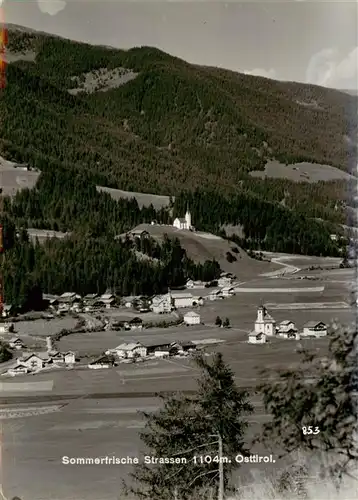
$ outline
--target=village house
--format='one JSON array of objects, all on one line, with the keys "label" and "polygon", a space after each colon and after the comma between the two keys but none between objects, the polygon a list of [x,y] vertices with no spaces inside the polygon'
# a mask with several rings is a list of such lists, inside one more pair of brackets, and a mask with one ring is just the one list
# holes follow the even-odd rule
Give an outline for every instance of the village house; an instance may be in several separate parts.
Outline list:
[{"label": "village house", "polygon": [[254,344],[264,344],[266,341],[266,335],[263,333],[258,333],[255,331],[254,331],[250,333],[248,337],[248,342]]},{"label": "village house", "polygon": [[130,296],[126,297],[123,297],[121,303],[127,308],[131,308],[133,307],[135,302],[137,299],[137,297],[135,296]]},{"label": "village house", "polygon": [[185,313],[184,317],[184,321],[186,325],[195,325],[200,324],[200,315],[197,313],[193,311],[188,311],[190,312]]},{"label": "village house", "polygon": [[235,289],[233,287],[225,286],[221,289],[221,292],[223,297],[227,297],[235,295]]},{"label": "village house", "polygon": [[75,293],[71,292],[65,292],[57,299],[60,304],[66,304],[71,306],[76,302],[82,301],[81,300],[81,296]]},{"label": "village house", "polygon": [[218,281],[218,286],[221,287],[228,287],[232,282],[233,281],[231,277],[223,276],[224,277],[220,277]]},{"label": "village house", "polygon": [[188,279],[186,283],[186,288],[191,289],[198,289],[205,288],[206,282],[200,281],[194,281],[190,279]]},{"label": "village house", "polygon": [[76,358],[75,360],[75,355],[76,354],[71,351],[70,351],[63,353],[56,351],[51,351],[53,352],[49,352],[49,355],[52,361],[52,362],[60,364],[70,365],[75,364]]},{"label": "village house", "polygon": [[175,354],[184,355],[196,350],[196,346],[193,342],[189,341],[179,341],[177,342],[173,342],[171,345],[172,349],[176,351]]},{"label": "village house", "polygon": [[138,342],[134,342],[130,343],[123,343],[119,345],[113,349],[107,350],[105,354],[110,355],[115,355],[119,358],[123,358],[125,359],[139,357],[145,357],[147,354],[147,348]]},{"label": "village house", "polygon": [[287,320],[283,320],[285,321],[280,322],[276,329],[276,333],[282,337],[285,338],[296,338],[297,336],[298,331],[293,321]]},{"label": "village house", "polygon": [[143,321],[141,318],[137,317],[123,317],[125,318],[120,318],[116,323],[120,328],[124,328],[125,330],[129,330],[142,329],[143,327]]},{"label": "village house", "polygon": [[113,294],[109,293],[105,293],[95,300],[95,304],[98,305],[103,306],[108,309],[109,309],[115,305],[115,297]]},{"label": "village house", "polygon": [[0,334],[5,334],[10,333],[14,331],[14,324],[10,322],[3,322],[5,323],[0,323]]},{"label": "village house", "polygon": [[222,299],[224,298],[222,294],[222,290],[220,289],[215,289],[211,291],[208,296],[208,299],[212,301],[215,300]]},{"label": "village house", "polygon": [[59,303],[58,298],[59,300],[59,296],[51,294],[43,294],[42,298],[45,308],[49,308],[53,309],[58,306]]},{"label": "village house", "polygon": [[3,307],[2,313],[2,317],[7,318],[9,317],[15,313],[15,309],[13,305],[9,304],[4,304]]},{"label": "village house", "polygon": [[44,368],[47,365],[51,362],[51,358],[49,357],[47,353],[35,353],[28,355],[18,360],[19,364],[23,365],[29,369],[30,370],[35,370]]},{"label": "village house", "polygon": [[188,230],[192,230],[193,228],[191,218],[191,214],[188,208],[185,215],[185,218],[176,218],[173,223],[173,227],[183,230],[183,229]]},{"label": "village house", "polygon": [[174,308],[178,309],[179,308],[193,307],[195,305],[202,305],[203,301],[202,297],[196,297],[191,294],[192,293],[180,292],[176,292],[171,294],[173,302]]},{"label": "village house", "polygon": [[172,311],[173,307],[172,302],[172,298],[170,293],[167,294],[153,297],[152,302],[150,306],[150,310],[156,314],[169,313]]},{"label": "village house", "polygon": [[175,355],[177,351],[174,346],[168,345],[170,346],[160,346],[155,348],[154,351],[154,356],[158,358],[164,358],[169,357]]},{"label": "village house", "polygon": [[64,354],[64,361],[66,365],[68,365],[75,364],[76,360],[75,352],[69,351],[65,353]]},{"label": "village house", "polygon": [[25,346],[21,338],[17,337],[12,337],[9,341],[9,347],[13,349],[20,350],[24,348]]},{"label": "village house", "polygon": [[88,368],[91,369],[108,369],[116,365],[115,364],[113,357],[106,355],[104,355],[88,364]]},{"label": "village house", "polygon": [[25,374],[29,373],[30,371],[28,367],[21,363],[16,363],[13,367],[9,368],[6,373],[7,375],[14,376],[18,375]]},{"label": "village house", "polygon": [[255,322],[254,331],[257,333],[264,333],[268,336],[272,336],[276,334],[276,323],[275,321],[264,306],[259,306],[257,313],[257,318]]},{"label": "village house", "polygon": [[303,330],[303,336],[308,336],[323,337],[327,335],[327,328],[326,324],[320,321],[309,321],[304,325]]},{"label": "village house", "polygon": [[171,341],[167,341],[160,344],[156,343],[146,342],[145,345],[147,352],[147,356],[154,356],[156,351],[157,352],[164,352],[169,351],[170,348],[172,343]]},{"label": "village house", "polygon": [[88,294],[83,297],[82,301],[85,313],[86,312],[90,312],[94,311],[95,307],[96,301],[98,298],[98,294],[92,293],[94,294]]},{"label": "village house", "polygon": [[224,271],[220,273],[220,278],[225,278],[223,277],[234,279],[236,279],[236,275],[230,272],[226,272]]},{"label": "village house", "polygon": [[139,238],[137,239],[142,239],[147,238],[150,236],[149,232],[143,229],[139,228],[137,228],[127,233],[127,236],[131,239],[133,240]]},{"label": "village house", "polygon": [[90,304],[92,305],[94,301],[98,298],[98,294],[92,293],[93,294],[88,294],[83,297],[83,301],[84,305]]}]

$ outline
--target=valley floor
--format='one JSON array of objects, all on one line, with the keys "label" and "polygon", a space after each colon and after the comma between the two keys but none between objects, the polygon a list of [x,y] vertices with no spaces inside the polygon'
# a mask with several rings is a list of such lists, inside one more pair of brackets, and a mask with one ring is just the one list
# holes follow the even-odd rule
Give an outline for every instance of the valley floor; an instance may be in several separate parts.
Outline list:
[{"label": "valley floor", "polygon": [[[129,365],[121,365],[109,370],[72,369],[10,379],[2,378],[0,386],[0,417],[2,425],[2,489],[7,498],[17,495],[26,500],[116,500],[119,496],[120,480],[128,477],[130,465],[63,465],[62,456],[74,457],[135,456],[143,460],[143,450],[138,434],[143,425],[137,410],[156,410],[159,401],[152,394],[158,391],[195,390],[198,373],[191,360],[171,358]],[[233,370],[238,386],[252,388],[258,383],[260,367],[295,366],[300,361],[297,352],[298,342],[284,339],[273,339],[266,345],[247,345],[247,333],[252,330],[258,304],[263,301],[277,322],[291,318],[300,330],[306,321],[316,319],[328,323],[334,318],[345,324],[355,320],[355,311],[341,304],[348,301],[355,274],[355,270],[339,269],[322,269],[313,271],[303,271],[277,278],[260,276],[240,286],[258,287],[260,292],[240,293],[224,300],[205,303],[200,309],[201,319],[205,325],[144,330],[140,332],[103,332],[73,335],[62,338],[59,349],[99,352],[134,338],[139,341],[186,340],[220,339],[222,343],[206,348],[207,354],[220,350]],[[255,411],[248,438],[258,431],[267,417],[259,398],[254,396]],[[240,475],[245,476],[257,471],[270,470],[286,465],[278,461],[274,464],[253,464],[241,468]],[[323,356],[327,353],[329,338],[299,341]],[[28,334],[43,338],[51,322],[34,322],[27,323],[33,330]],[[298,267],[308,267],[315,260],[297,257],[285,262]],[[228,329],[214,327],[216,315],[229,318],[232,327]],[[302,289],[291,293],[269,292],[270,288],[281,288]],[[323,291],[309,291],[313,287],[323,287]],[[24,333],[25,324],[19,323],[19,329]],[[64,327],[58,323],[56,330]],[[309,273],[310,279],[304,279]]]}]

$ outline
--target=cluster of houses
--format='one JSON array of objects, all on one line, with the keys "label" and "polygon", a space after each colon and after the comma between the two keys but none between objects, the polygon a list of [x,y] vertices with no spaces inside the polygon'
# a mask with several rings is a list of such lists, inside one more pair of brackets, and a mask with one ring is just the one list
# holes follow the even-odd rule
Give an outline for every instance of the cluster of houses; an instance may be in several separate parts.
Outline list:
[{"label": "cluster of houses", "polygon": [[[221,276],[217,282],[217,288],[209,289],[208,287],[210,283],[199,281],[188,280],[186,284],[187,291],[173,291],[169,290],[167,294],[153,297],[149,306],[149,309],[153,312],[159,314],[168,313],[175,309],[188,308],[203,305],[206,300],[216,300],[235,295],[235,289],[232,285],[235,278],[231,273],[222,273]],[[187,290],[194,290],[199,288],[202,294],[195,294]]]},{"label": "cluster of houses", "polygon": [[142,296],[131,296],[125,297],[118,303],[115,296],[109,293],[98,296],[94,294],[90,294],[83,297],[75,293],[71,293],[67,292],[58,297],[46,294],[44,297],[47,307],[57,314],[64,314],[70,312],[85,312],[89,313],[112,308],[118,305],[122,305],[128,308],[134,309],[142,313],[151,311],[157,314],[168,313],[177,309],[194,307],[204,304],[204,299],[208,298],[213,301],[220,296],[228,296],[232,293],[227,286],[224,288],[211,292],[206,296],[196,295],[188,291],[173,291],[169,290],[167,294],[161,295],[157,295],[151,298]]},{"label": "cluster of houses", "polygon": [[301,336],[307,338],[311,337],[318,338],[327,336],[327,328],[326,324],[320,321],[309,321],[303,326],[303,330],[300,334],[294,323],[290,320],[285,320],[277,324],[273,317],[268,312],[264,306],[259,306],[257,313],[257,317],[254,326],[254,330],[248,335],[248,343],[261,344],[266,342],[268,337],[272,337],[277,336],[283,338],[300,340]]},{"label": "cluster of houses", "polygon": [[[76,362],[76,356],[72,351],[64,352],[60,352],[52,348],[52,342],[50,337],[47,337],[47,351],[41,352],[24,353],[20,358],[16,359],[15,364],[7,370],[6,375],[16,376],[22,374],[35,373],[44,369],[57,366],[73,366]],[[19,337],[14,337],[9,340],[9,345],[12,349],[21,350],[27,348]]]},{"label": "cluster of houses", "polygon": [[178,342],[176,341],[168,341],[159,344],[157,343],[146,343],[145,345],[139,342],[133,342],[123,343],[112,349],[107,350],[104,355],[88,364],[88,368],[93,369],[109,368],[121,362],[130,362],[154,358],[163,358],[175,356],[186,356],[195,351],[197,346],[191,341]]},{"label": "cluster of houses", "polygon": [[75,293],[69,292],[64,292],[61,296],[57,296],[46,294],[43,295],[43,299],[50,309],[59,314],[67,313],[71,311],[76,312],[95,312],[96,310],[100,310],[104,308],[108,309],[112,307],[116,304],[116,299],[114,295],[110,293],[106,293],[102,295],[93,294],[89,294],[83,297]]}]

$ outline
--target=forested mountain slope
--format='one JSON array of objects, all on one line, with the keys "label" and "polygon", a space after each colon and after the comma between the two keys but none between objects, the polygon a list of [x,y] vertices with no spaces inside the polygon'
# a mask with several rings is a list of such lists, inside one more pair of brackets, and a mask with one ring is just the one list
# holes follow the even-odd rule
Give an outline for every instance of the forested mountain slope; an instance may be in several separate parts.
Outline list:
[{"label": "forested mountain slope", "polygon": [[[91,46],[43,34],[16,30],[9,27],[8,54],[34,54],[34,61],[18,60],[7,67],[7,85],[0,100],[0,152],[19,161],[26,161],[42,170],[54,168],[60,164],[88,171],[97,183],[123,189],[174,195],[178,190],[199,187],[215,188],[225,194],[240,190],[240,181],[245,180],[249,171],[263,169],[267,159],[274,158],[288,162],[307,161],[328,164],[344,170],[354,155],[352,139],[357,129],[356,98],[337,91],[301,84],[280,82],[213,68],[195,66],[150,47],[135,48],[128,51]],[[133,78],[114,89],[73,95],[68,91],[86,81],[89,72],[94,78],[102,67],[102,72],[117,69],[132,72]]]}]

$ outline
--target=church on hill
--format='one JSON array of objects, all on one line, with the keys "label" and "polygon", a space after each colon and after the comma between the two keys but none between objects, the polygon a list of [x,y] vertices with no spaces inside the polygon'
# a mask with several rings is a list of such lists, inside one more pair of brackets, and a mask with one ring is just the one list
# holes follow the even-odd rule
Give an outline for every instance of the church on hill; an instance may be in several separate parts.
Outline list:
[{"label": "church on hill", "polygon": [[191,218],[191,214],[188,208],[185,215],[185,218],[176,218],[173,223],[173,227],[180,229],[193,230],[194,228],[192,225]]}]

